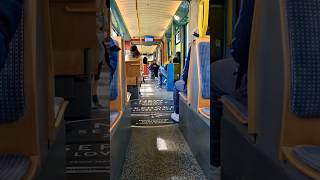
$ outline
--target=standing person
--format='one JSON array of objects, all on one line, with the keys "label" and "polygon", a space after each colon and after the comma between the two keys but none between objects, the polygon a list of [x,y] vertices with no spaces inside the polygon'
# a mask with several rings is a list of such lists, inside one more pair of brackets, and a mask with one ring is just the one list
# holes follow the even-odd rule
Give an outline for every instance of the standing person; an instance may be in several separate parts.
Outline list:
[{"label": "standing person", "polygon": [[106,24],[108,24],[106,5],[106,0],[97,0],[96,3],[97,8],[96,15],[96,33],[98,45],[98,56],[97,54],[98,69],[96,69],[92,85],[92,99],[94,107],[95,108],[101,108],[102,106],[100,105],[97,93],[98,82],[100,78],[100,74],[102,69],[103,62],[105,59],[106,48],[104,47],[103,43],[106,37],[105,31],[106,29]]},{"label": "standing person", "polygon": [[6,59],[8,55],[9,46],[10,42],[14,35],[16,30],[18,27],[21,19],[22,11],[22,0],[9,0],[11,1],[5,0],[1,0],[0,3],[0,71],[4,66]]},{"label": "standing person", "polygon": [[152,73],[152,77],[157,77],[158,75],[159,66],[154,59],[153,63],[149,66],[149,69]]}]

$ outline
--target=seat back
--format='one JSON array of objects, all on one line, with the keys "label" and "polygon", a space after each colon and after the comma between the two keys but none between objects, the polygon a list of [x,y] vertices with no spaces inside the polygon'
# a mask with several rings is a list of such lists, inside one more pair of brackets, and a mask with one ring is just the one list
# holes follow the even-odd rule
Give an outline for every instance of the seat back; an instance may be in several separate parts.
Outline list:
[{"label": "seat back", "polygon": [[201,107],[210,107],[210,38],[201,38],[196,40],[192,46],[189,68],[187,88],[187,95],[188,103],[191,104],[191,107],[198,111]]},{"label": "seat back", "polygon": [[283,0],[280,5],[281,9],[281,15],[283,50],[283,58],[285,78],[284,80],[285,84],[284,91],[281,142],[281,147],[290,147],[298,145],[313,145],[320,146],[320,74],[320,54],[319,50],[320,44],[320,24],[318,23],[320,20],[320,4],[313,0],[306,0],[302,1],[294,0]]},{"label": "seat back", "polygon": [[[5,66],[0,75],[1,82],[0,89],[1,122],[7,122],[0,124],[0,154],[23,154],[29,156],[35,156],[39,157],[44,155],[44,149],[48,147],[47,141],[46,120],[47,117],[46,104],[42,104],[47,99],[45,85],[46,80],[45,69],[46,61],[44,61],[41,54],[42,50],[37,48],[37,43],[40,39],[37,25],[43,25],[38,23],[39,12],[37,10],[37,1],[27,0],[24,3],[24,10],[20,26],[11,42],[8,62]],[[7,90],[1,89],[4,87],[8,88]]]},{"label": "seat back", "polygon": [[137,85],[140,79],[141,79],[140,76],[141,76],[140,72],[141,66],[140,68],[141,60],[140,58],[130,58],[129,60],[125,61],[125,67],[126,71],[125,74],[127,78],[127,84],[130,85]]},{"label": "seat back", "polygon": [[0,123],[8,123],[13,122],[20,119],[24,115],[25,107],[24,84],[24,36],[23,32],[24,28],[23,22],[24,24],[23,17],[22,18],[20,24],[9,46],[9,51],[4,68],[1,70],[0,75]]}]

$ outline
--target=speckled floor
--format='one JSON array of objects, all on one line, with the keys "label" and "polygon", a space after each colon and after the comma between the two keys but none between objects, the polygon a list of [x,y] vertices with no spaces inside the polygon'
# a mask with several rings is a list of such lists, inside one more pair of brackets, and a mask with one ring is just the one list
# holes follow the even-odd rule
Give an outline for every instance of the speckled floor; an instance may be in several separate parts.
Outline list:
[{"label": "speckled floor", "polygon": [[[178,124],[161,127],[132,127],[132,134],[129,146],[127,152],[125,164],[123,170],[122,179],[125,180],[190,180],[202,180],[206,179],[204,174],[192,153],[188,145],[179,129]],[[163,88],[157,88],[154,81],[147,80],[146,84],[142,84],[141,91],[142,98],[172,99],[172,92],[168,92]]]},{"label": "speckled floor", "polygon": [[196,180],[206,179],[201,169],[187,144],[177,125],[171,125],[173,126],[146,128],[133,128],[131,140],[128,148],[126,161],[124,167],[122,179],[125,180],[143,180],[160,179],[158,180],[175,179],[189,179],[198,179]]}]

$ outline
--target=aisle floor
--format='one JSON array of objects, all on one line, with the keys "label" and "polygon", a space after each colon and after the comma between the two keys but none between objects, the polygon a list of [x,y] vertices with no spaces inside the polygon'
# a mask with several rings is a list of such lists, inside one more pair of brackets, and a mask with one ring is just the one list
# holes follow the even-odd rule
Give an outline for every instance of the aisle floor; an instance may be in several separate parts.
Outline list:
[{"label": "aisle floor", "polygon": [[[126,159],[123,170],[122,178],[123,180],[130,179],[130,180],[137,179],[137,180],[152,179],[156,180],[159,179],[198,179],[196,180],[206,179],[204,174],[192,153],[187,143],[179,129],[179,124],[171,124],[173,125],[140,127],[132,127],[132,134],[126,155]],[[142,99],[172,99],[172,92],[168,92],[163,88],[156,87],[156,83],[152,80],[146,80],[146,83],[141,85],[141,91]]]}]

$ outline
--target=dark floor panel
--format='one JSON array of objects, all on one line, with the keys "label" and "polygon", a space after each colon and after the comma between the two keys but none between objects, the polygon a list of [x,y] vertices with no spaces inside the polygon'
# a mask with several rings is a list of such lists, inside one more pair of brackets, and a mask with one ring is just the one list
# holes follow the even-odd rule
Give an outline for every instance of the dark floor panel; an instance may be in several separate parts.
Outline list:
[{"label": "dark floor panel", "polygon": [[67,139],[68,144],[72,143],[99,142],[105,142],[109,141],[109,133],[106,131],[109,129],[109,125],[107,123],[107,119],[86,119],[84,120],[70,121],[66,123],[66,127]]},{"label": "dark floor panel", "polygon": [[170,114],[166,113],[161,113],[163,114],[157,113],[159,114],[132,114],[130,118],[131,118],[131,122],[133,126],[158,126],[175,124],[175,122],[171,119]]}]

